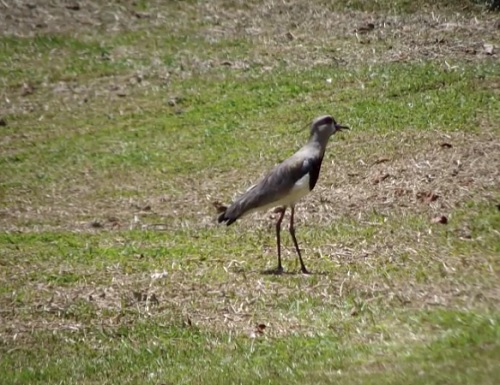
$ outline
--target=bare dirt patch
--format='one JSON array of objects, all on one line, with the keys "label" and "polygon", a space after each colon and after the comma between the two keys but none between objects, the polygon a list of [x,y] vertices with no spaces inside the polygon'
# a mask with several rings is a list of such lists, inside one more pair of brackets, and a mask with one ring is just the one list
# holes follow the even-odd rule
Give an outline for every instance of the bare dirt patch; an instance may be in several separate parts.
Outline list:
[{"label": "bare dirt patch", "polygon": [[[254,52],[266,54],[253,59],[265,61],[265,66],[273,65],[272,60],[284,60],[290,66],[302,67],[320,64],[335,65],[347,65],[355,63],[400,62],[435,59],[455,60],[459,58],[468,60],[479,61],[492,56],[488,44],[499,44],[500,35],[495,14],[462,14],[458,12],[418,12],[410,14],[393,15],[385,13],[330,9],[321,4],[305,4],[299,1],[277,2],[267,1],[246,6],[238,2],[232,2],[233,7],[223,7],[219,2],[208,2],[203,5],[202,11],[211,26],[204,28],[203,33],[210,42],[231,38],[240,38],[254,40],[260,48]],[[265,58],[268,54],[271,60]]]},{"label": "bare dirt patch", "polygon": [[[472,199],[482,202],[493,203],[500,185],[500,142],[495,130],[483,127],[476,133],[405,132],[396,136],[382,136],[370,141],[371,145],[395,149],[389,155],[376,151],[372,153],[361,151],[364,155],[349,159],[334,154],[332,167],[325,167],[324,181],[318,190],[317,199],[333,202],[324,212],[362,216],[374,211],[389,215],[400,215],[405,213],[431,215],[449,212]],[[340,153],[350,154],[350,147],[364,148],[365,135],[361,135],[351,143],[334,150]],[[327,187],[330,181],[331,187]]]},{"label": "bare dirt patch", "polygon": [[[16,0],[12,1],[1,1],[0,6],[0,34],[22,37],[31,37],[42,34],[76,34],[115,33],[146,27],[153,27],[164,24],[167,19],[170,24],[175,20],[169,18],[169,13],[160,11],[158,7],[161,2],[151,2],[147,11],[142,11],[135,1],[112,1],[108,2],[84,0],[54,0],[50,1],[38,0]],[[177,6],[171,5],[171,9],[179,11]],[[184,7],[189,10],[189,5]]]}]

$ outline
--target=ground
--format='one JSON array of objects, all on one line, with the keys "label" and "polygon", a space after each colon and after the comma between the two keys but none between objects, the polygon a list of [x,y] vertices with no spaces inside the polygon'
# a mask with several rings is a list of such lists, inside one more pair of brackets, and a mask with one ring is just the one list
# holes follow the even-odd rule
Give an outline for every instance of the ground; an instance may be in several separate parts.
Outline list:
[{"label": "ground", "polygon": [[[296,1],[27,1],[0,1],[0,370],[4,384],[226,384],[337,384],[496,384],[500,379],[500,278],[500,27],[498,15],[473,2],[388,1]],[[353,130],[336,135],[329,144],[317,187],[297,208],[297,235],[310,275],[302,275],[285,225],[283,233],[285,275],[275,276],[262,273],[276,264],[274,212],[254,214],[228,227],[217,225],[216,205],[229,202],[307,140],[307,126],[314,117],[328,113]]]}]

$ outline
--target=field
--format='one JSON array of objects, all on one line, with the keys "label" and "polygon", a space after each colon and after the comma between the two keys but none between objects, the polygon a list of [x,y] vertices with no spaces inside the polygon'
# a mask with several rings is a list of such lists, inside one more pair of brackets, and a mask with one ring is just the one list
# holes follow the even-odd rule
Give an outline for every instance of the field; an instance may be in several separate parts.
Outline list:
[{"label": "field", "polygon": [[[330,1],[313,0],[115,1],[4,1],[0,4],[0,384],[176,384],[395,384],[500,384],[500,50],[499,14],[473,2],[462,1],[346,0]],[[285,275],[263,274],[276,265],[275,212],[253,214],[229,227],[217,225],[216,204],[227,203],[306,142],[311,119],[327,113],[352,129],[331,139],[316,189],[297,206],[297,235],[310,276],[301,274],[285,218],[282,236]]]}]

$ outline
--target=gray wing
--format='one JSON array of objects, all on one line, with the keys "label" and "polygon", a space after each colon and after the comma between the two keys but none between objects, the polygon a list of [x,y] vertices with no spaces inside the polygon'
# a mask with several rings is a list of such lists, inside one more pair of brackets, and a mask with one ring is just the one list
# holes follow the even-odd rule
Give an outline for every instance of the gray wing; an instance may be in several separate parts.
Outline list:
[{"label": "gray wing", "polygon": [[310,189],[312,190],[318,178],[322,160],[322,157],[303,158],[299,156],[292,156],[277,166],[272,170],[259,182],[236,199],[232,205],[228,207],[226,211],[219,216],[218,222],[227,222],[227,226],[235,221],[247,211],[263,206],[268,205],[280,200],[288,194],[298,180],[309,173],[310,175]]}]

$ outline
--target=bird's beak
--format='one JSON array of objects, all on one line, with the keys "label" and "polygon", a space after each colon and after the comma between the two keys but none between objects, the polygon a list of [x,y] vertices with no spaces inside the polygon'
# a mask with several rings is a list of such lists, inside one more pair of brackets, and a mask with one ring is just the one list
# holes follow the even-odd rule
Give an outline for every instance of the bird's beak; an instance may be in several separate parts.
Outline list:
[{"label": "bird's beak", "polygon": [[347,126],[345,126],[338,124],[336,124],[335,127],[337,131],[345,130],[349,130],[351,129]]}]

